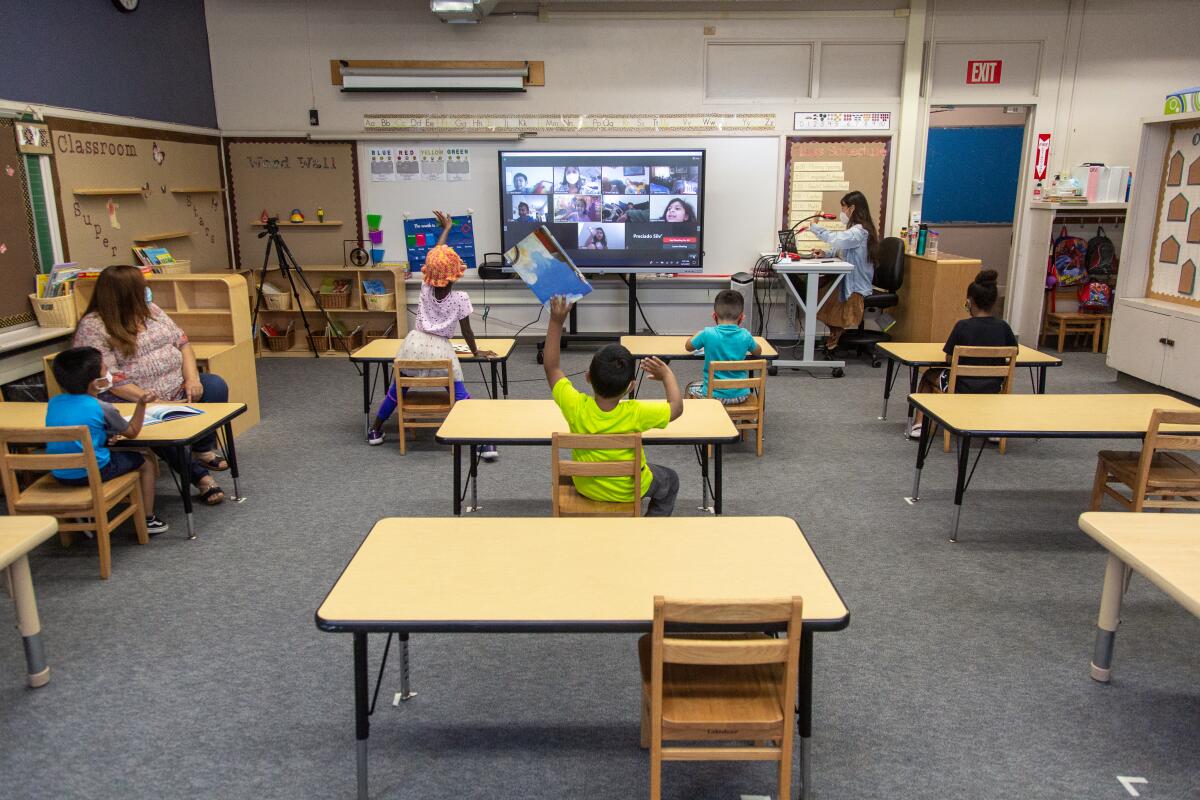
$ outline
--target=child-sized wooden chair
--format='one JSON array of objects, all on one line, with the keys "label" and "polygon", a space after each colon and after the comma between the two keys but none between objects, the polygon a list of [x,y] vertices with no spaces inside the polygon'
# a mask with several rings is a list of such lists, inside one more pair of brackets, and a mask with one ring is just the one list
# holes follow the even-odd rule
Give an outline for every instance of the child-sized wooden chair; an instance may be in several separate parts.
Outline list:
[{"label": "child-sized wooden chair", "polygon": [[[10,515],[50,515],[58,519],[60,540],[69,546],[73,531],[94,531],[98,545],[101,579],[107,579],[111,573],[111,532],[132,516],[139,544],[147,544],[149,540],[138,470],[133,471],[108,481],[101,480],[89,431],[86,426],[25,429],[0,429],[0,474]],[[82,444],[82,453],[58,454],[15,452],[13,446],[44,448],[48,442],[74,442]],[[60,483],[48,472],[54,469],[85,469],[88,480],[86,487]],[[18,475],[25,472],[44,473],[22,490]],[[116,517],[109,518],[110,512],[123,501],[127,505]]]},{"label": "child-sized wooden chair", "polygon": [[[1137,512],[1153,509],[1164,511],[1171,509],[1200,511],[1200,464],[1178,451],[1200,451],[1200,437],[1193,432],[1200,431],[1200,412],[1154,409],[1141,451],[1100,451],[1091,500],[1091,511],[1100,510],[1105,494],[1117,501],[1125,508]],[[1162,432],[1162,425],[1183,424],[1191,434]],[[1117,489],[1117,484],[1129,488],[1129,497]]]},{"label": "child-sized wooden chair", "polygon": [[[961,377],[980,377],[1001,378],[1003,382],[999,394],[1007,394],[1011,392],[1018,347],[981,347],[960,345],[953,348],[947,389],[947,393],[954,393],[957,379]],[[967,364],[959,362],[963,358],[977,358],[1004,359],[1004,364],[987,365]],[[951,433],[944,430],[944,452],[950,452]],[[1003,455],[1006,451],[1006,438],[999,441],[999,452]]]},{"label": "child-sized wooden chair", "polygon": [[[801,597],[765,600],[676,600],[655,596],[652,634],[641,637],[638,644],[642,680],[641,745],[650,749],[650,800],[661,800],[661,769],[663,760],[708,761],[752,760],[778,762],[778,799],[790,799],[797,685],[802,617]],[[709,626],[727,631],[751,625],[773,626],[787,623],[786,638],[773,638],[763,633],[743,633],[667,635],[666,625]],[[664,747],[664,741],[701,742],[697,745]],[[742,742],[744,746],[703,746],[713,742]]]},{"label": "child-sized wooden chair", "polygon": [[[586,434],[554,433],[552,437],[552,501],[554,517],[587,517],[626,516],[637,517],[641,515],[641,466],[643,462],[642,438],[640,433],[592,435]],[[577,491],[572,480],[572,476],[603,477],[623,477],[631,480],[631,500],[626,502],[609,502],[594,500],[584,496]],[[560,458],[560,449],[632,450],[633,459],[593,462],[576,461]]]},{"label": "child-sized wooden chair", "polygon": [[450,360],[410,360],[396,359],[393,364],[397,404],[396,411],[399,427],[399,444],[401,455],[406,454],[406,437],[408,429],[425,428],[438,428],[452,409],[455,401],[453,364]]},{"label": "child-sized wooden chair", "polygon": [[[750,395],[744,403],[723,406],[736,427],[742,435],[746,430],[754,430],[756,435],[756,452],[758,457],[763,456],[763,441],[765,421],[765,391],[767,368],[767,360],[757,360],[727,361],[713,361],[708,364],[707,397],[712,398],[715,390],[745,388],[750,389]],[[716,372],[745,371],[746,378],[724,378],[716,377]]]}]

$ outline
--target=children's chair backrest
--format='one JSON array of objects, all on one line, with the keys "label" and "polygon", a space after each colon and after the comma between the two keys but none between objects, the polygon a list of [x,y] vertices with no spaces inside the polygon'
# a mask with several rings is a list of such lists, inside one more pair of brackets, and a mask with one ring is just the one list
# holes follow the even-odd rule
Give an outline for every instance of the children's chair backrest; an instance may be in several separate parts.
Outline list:
[{"label": "children's chair backrest", "polygon": [[[714,394],[714,390],[727,389],[749,388],[752,392],[761,396],[765,391],[765,384],[767,361],[763,359],[728,361],[711,361],[708,365],[708,381],[707,396],[711,398]],[[742,378],[724,378],[716,376],[716,372],[743,372],[747,374]]]},{"label": "children's chair backrest", "polygon": [[[56,427],[15,429],[0,429],[0,474],[11,514],[17,500],[22,494],[17,476],[21,472],[45,473],[55,469],[84,469],[96,503],[99,508],[102,482],[99,473],[89,428],[85,426]],[[73,442],[81,446],[81,453],[50,454],[45,452],[45,445],[52,442]],[[39,452],[24,452],[31,447],[39,447]]]},{"label": "children's chair backrest", "polygon": [[[1016,346],[998,347],[966,346],[960,345],[953,348],[947,392],[954,393],[957,379],[963,377],[978,377],[1001,378],[1003,381],[1000,393],[1006,394],[1010,392],[1017,355],[1020,349]],[[961,359],[975,359],[984,358],[1003,362],[992,364],[962,363]]]},{"label": "children's chair backrest", "polygon": [[[557,504],[557,488],[562,478],[581,477],[621,477],[630,479],[630,501],[632,505],[631,516],[641,516],[641,466],[643,462],[642,434],[638,433],[618,434],[591,434],[553,433],[552,438],[552,490]],[[561,450],[572,450],[576,449],[601,450],[631,450],[634,457],[628,460],[590,461],[578,461],[561,458]]]},{"label": "children's chair backrest", "polygon": [[[1135,503],[1146,494],[1147,490],[1159,489],[1169,485],[1176,485],[1181,482],[1173,478],[1161,481],[1150,480],[1150,473],[1155,453],[1159,451],[1200,451],[1200,411],[1155,409],[1151,415],[1139,462],[1137,484],[1132,487]],[[1193,487],[1200,491],[1200,482],[1193,476],[1190,481],[1183,483],[1183,487]],[[1180,431],[1173,430],[1163,431],[1162,427],[1167,425],[1184,426]]]},{"label": "children's chair backrest", "polygon": [[[394,378],[397,391],[398,404],[403,408],[404,402],[404,389],[431,390],[441,390],[447,392],[448,400],[443,406],[447,409],[453,406],[455,399],[453,366],[451,360],[415,360],[395,359],[394,364]],[[407,372],[419,374],[403,374]]]}]

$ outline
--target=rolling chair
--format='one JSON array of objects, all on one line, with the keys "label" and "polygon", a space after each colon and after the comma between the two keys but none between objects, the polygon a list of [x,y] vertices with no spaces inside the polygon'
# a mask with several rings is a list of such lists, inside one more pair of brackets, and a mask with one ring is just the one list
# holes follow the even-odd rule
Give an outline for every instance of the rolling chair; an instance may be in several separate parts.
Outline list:
[{"label": "rolling chair", "polygon": [[[873,280],[874,292],[864,298],[864,311],[879,310],[895,307],[898,303],[898,292],[902,284],[905,259],[903,241],[897,237],[886,237],[879,243],[878,258]],[[873,349],[877,343],[891,341],[891,336],[883,330],[870,330],[865,328],[865,312],[864,319],[857,328],[846,330],[839,340],[837,349],[852,348],[860,358],[865,354],[870,353],[872,366],[878,368],[881,363]]]}]

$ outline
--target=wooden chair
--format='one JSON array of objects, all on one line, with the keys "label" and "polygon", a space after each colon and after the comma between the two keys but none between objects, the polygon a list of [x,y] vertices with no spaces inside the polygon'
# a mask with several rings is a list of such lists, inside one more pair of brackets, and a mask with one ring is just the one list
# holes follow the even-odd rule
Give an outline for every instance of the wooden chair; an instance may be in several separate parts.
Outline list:
[{"label": "wooden chair", "polygon": [[[1018,347],[989,347],[955,346],[952,354],[947,393],[954,393],[957,379],[961,377],[981,377],[1002,378],[1003,382],[1000,394],[1010,394],[1018,350]],[[960,358],[982,358],[1005,359],[1004,365],[977,365],[960,363]],[[949,431],[944,431],[944,452],[949,452],[951,436]],[[1003,455],[1006,451],[1006,439],[1001,438],[998,451]]]},{"label": "wooden chair", "polygon": [[[408,360],[396,359],[393,366],[397,400],[396,412],[399,425],[399,444],[401,455],[406,454],[406,433],[408,429],[425,428],[438,428],[452,409],[455,401],[453,364],[450,360]],[[405,371],[417,373],[417,375],[404,375]],[[429,376],[430,372],[445,373]]]},{"label": "wooden chair", "polygon": [[[778,762],[778,799],[790,798],[802,608],[801,597],[757,601],[669,600],[655,596],[652,633],[638,640],[642,682],[641,745],[650,749],[650,800],[660,800],[662,761],[743,760]],[[759,633],[666,635],[666,624],[697,625],[730,628],[787,623],[786,640]],[[745,746],[663,746],[664,741],[713,742],[743,742]]]},{"label": "wooden chair", "polygon": [[[737,429],[742,433],[753,429],[756,433],[756,452],[758,457],[763,456],[763,439],[765,420],[765,391],[767,368],[767,360],[758,359],[737,361],[713,361],[708,364],[707,397],[714,398],[714,390],[721,389],[750,388],[750,395],[744,403],[733,405],[726,405],[725,409]],[[747,377],[738,379],[719,378],[714,374],[718,372],[736,371],[747,372]]]},{"label": "wooden chair", "polygon": [[[50,515],[58,519],[60,538],[65,546],[70,543],[70,533],[76,531],[95,531],[100,561],[100,578],[107,579],[111,573],[111,532],[132,516],[139,544],[146,544],[149,540],[138,470],[107,481],[101,481],[89,430],[85,425],[34,429],[0,429],[0,473],[10,515]],[[81,453],[53,455],[43,452],[14,452],[13,445],[43,447],[48,442],[74,442],[82,444]],[[88,480],[86,487],[61,484],[48,472],[53,469],[79,469],[86,469]],[[22,472],[44,473],[22,490],[18,476]],[[109,517],[110,512],[123,501],[127,506],[114,517]]]},{"label": "wooden chair", "polygon": [[[641,515],[641,466],[643,462],[642,438],[640,433],[598,435],[554,433],[552,437],[552,500],[554,517],[583,517],[626,516],[637,517]],[[631,500],[627,502],[604,502],[585,497],[575,489],[571,476],[604,477],[623,477],[631,480]],[[560,458],[560,449],[576,449],[633,450],[633,459],[596,462],[583,462]]]},{"label": "wooden chair", "polygon": [[[1200,412],[1178,411],[1155,409],[1152,414],[1141,451],[1099,451],[1090,509],[1099,510],[1105,495],[1113,498],[1127,509],[1137,512],[1156,508],[1163,512],[1169,509],[1184,509],[1200,511],[1200,464],[1191,458],[1176,451],[1200,451],[1200,436],[1161,432],[1161,426],[1169,424],[1183,424],[1193,431],[1200,430]],[[1131,491],[1128,498],[1113,485],[1123,485]]]}]

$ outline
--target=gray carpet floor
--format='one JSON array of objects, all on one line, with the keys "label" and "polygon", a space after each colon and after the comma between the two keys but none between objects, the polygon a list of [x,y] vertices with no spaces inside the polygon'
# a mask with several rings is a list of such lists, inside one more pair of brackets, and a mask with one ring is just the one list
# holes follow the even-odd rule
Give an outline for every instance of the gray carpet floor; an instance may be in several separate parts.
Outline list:
[{"label": "gray carpet floor", "polygon": [[[813,797],[828,798],[1128,798],[1117,776],[1143,776],[1142,798],[1200,797],[1200,622],[1144,580],[1135,578],[1127,599],[1111,686],[1087,677],[1105,556],[1076,526],[1090,489],[1099,441],[1010,441],[1008,454],[985,453],[966,500],[959,544],[950,544],[954,460],[935,449],[923,477],[921,504],[908,506],[916,448],[902,437],[903,403],[894,401],[888,422],[877,421],[883,373],[854,363],[840,381],[787,372],[770,379],[766,455],[758,460],[749,444],[729,448],[725,469],[727,515],[787,515],[798,521],[852,611],[848,630],[815,635]],[[0,797],[15,798],[350,798],[354,791],[351,638],[317,631],[312,614],[373,522],[384,516],[449,516],[451,459],[427,434],[402,458],[392,436],[378,449],[362,443],[359,378],[343,359],[259,361],[263,422],[238,440],[246,502],[198,510],[200,539],[186,542],[180,504],[163,481],[159,509],[173,529],[142,548],[129,532],[115,537],[112,579],[99,581],[94,545],[46,543],[31,558],[53,675],[47,688],[28,690],[15,629],[0,646]],[[635,798],[647,795],[647,757],[637,744],[638,682],[633,636],[456,636],[413,637],[414,700],[396,709],[388,703],[399,677],[390,664],[370,737],[373,798]],[[547,453],[539,448],[510,448],[480,476],[483,516],[549,515]],[[665,797],[734,800],[741,795],[775,795],[773,769],[764,764],[672,764],[665,769]],[[1050,371],[1051,392],[1130,392],[1095,354],[1068,354],[1066,366]],[[701,489],[693,456],[685,448],[658,448],[650,454],[681,472],[680,514],[696,514]],[[512,397],[548,396],[529,345],[511,358]],[[584,370],[590,351],[573,348],[565,354],[569,371]],[[682,364],[681,380],[699,376],[697,364]],[[372,663],[377,665],[384,638],[372,637]],[[0,592],[0,615],[11,614],[11,602]]]}]

